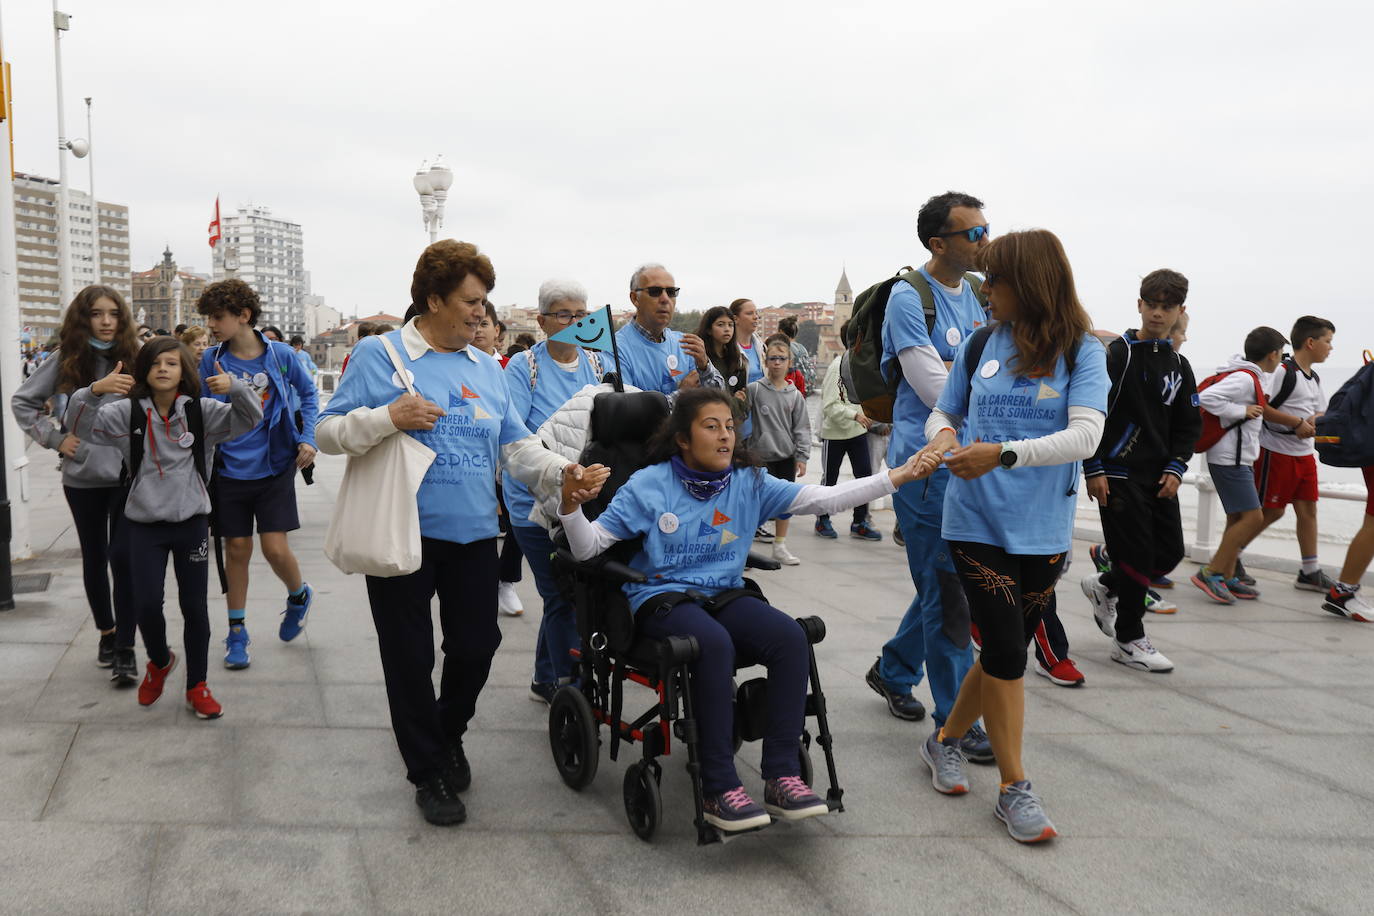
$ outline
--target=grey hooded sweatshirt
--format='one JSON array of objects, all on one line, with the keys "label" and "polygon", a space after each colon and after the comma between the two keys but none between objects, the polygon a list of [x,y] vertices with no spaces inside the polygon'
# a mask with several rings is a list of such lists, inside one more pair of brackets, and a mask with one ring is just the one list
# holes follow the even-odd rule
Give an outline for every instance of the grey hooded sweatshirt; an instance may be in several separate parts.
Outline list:
[{"label": "grey hooded sweatshirt", "polygon": [[[17,423],[33,440],[43,447],[56,451],[66,436],[59,419],[42,413],[44,404],[57,393],[61,355],[55,350],[21,386],[12,397],[12,410]],[[78,435],[81,440],[74,456],[61,458],[63,486],[79,489],[111,487],[119,485],[122,460],[118,449],[93,444]],[[113,367],[107,355],[97,352],[96,378],[107,376]],[[98,403],[103,404],[119,398],[115,393],[98,398]]]},{"label": "grey hooded sweatshirt", "polygon": [[766,377],[749,384],[748,388],[753,424],[752,434],[748,446],[762,461],[778,461],[791,457],[801,463],[809,459],[812,439],[810,421],[805,401],[799,390],[789,381],[782,389],[775,388]]},{"label": "grey hooded sweatshirt", "polygon": [[[210,511],[210,501],[204,482],[195,467],[191,439],[185,416],[185,405],[191,398],[179,395],[168,418],[161,418],[150,397],[138,399],[147,424],[144,451],[137,478],[132,483],[125,509],[126,518],[140,523],[179,522]],[[126,397],[105,403],[87,387],[74,393],[67,415],[72,430],[81,440],[109,447],[124,459],[129,458],[130,405]],[[213,464],[214,446],[248,432],[262,420],[261,398],[238,378],[232,384],[229,403],[201,397],[207,469]]]}]

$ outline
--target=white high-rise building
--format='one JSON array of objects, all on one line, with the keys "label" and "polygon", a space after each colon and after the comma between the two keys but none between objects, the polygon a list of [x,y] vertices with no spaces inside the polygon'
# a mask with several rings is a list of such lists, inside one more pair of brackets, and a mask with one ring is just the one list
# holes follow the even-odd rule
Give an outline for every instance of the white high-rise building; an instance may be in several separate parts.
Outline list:
[{"label": "white high-rise building", "polygon": [[[29,329],[34,343],[45,342],[56,332],[68,302],[59,302],[58,251],[56,228],[57,184],[56,180],[16,172],[13,185],[21,325]],[[68,270],[70,295],[97,281],[94,254],[97,241],[100,247],[100,283],[114,288],[129,302],[132,296],[127,206],[99,201],[98,225],[89,193],[67,187],[67,234],[70,255]]]},{"label": "white high-rise building", "polygon": [[232,276],[245,281],[259,294],[263,310],[257,326],[275,325],[287,335],[302,334],[306,329],[305,298],[310,292],[308,272],[304,271],[302,229],[300,224],[273,217],[267,206],[240,207],[237,214],[223,217],[221,240],[214,250],[213,275],[216,281]]}]

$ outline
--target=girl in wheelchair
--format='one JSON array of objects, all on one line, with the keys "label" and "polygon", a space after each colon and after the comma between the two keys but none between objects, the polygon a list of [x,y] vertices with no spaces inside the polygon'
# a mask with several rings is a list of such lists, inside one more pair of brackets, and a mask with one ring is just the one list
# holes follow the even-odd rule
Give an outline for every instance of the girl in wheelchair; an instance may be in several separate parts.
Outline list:
[{"label": "girl in wheelchair", "polygon": [[[735,423],[729,396],[716,388],[684,390],[648,448],[652,463],[632,475],[594,522],[585,518],[580,505],[592,496],[585,481],[566,480],[559,512],[573,555],[580,561],[596,556],[617,542],[642,536],[644,543],[629,565],[646,574],[647,582],[624,585],[640,634],[654,638],[691,635],[697,639],[701,653],[690,669],[697,717],[705,820],[724,832],[759,829],[771,823],[769,815],[791,820],[826,814],[829,807],[801,778],[798,749],[804,721],[809,671],[808,641],[797,621],[744,588],[743,574],[754,530],[765,520],[781,514],[836,513],[876,499],[913,480],[928,476],[939,459],[911,459],[899,468],[831,487],[798,484],[773,478],[736,445]],[[762,749],[764,804],[761,808],[749,795],[734,767],[732,679],[737,664],[767,667],[767,726]]]}]

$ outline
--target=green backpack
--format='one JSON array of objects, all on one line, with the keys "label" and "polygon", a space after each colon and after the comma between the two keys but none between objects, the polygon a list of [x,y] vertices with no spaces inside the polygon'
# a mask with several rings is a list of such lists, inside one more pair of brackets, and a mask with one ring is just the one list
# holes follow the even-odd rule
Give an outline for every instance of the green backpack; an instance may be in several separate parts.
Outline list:
[{"label": "green backpack", "polygon": [[[888,373],[883,373],[881,365],[883,355],[882,328],[889,299],[894,285],[904,280],[915,289],[921,300],[928,333],[933,334],[936,318],[936,306],[933,292],[924,274],[908,266],[892,277],[866,289],[856,297],[847,343],[850,353],[850,368],[861,407],[867,416],[876,422],[891,423],[900,376],[900,367],[894,363]],[[987,306],[981,290],[982,278],[970,273],[965,276],[980,304]]]}]

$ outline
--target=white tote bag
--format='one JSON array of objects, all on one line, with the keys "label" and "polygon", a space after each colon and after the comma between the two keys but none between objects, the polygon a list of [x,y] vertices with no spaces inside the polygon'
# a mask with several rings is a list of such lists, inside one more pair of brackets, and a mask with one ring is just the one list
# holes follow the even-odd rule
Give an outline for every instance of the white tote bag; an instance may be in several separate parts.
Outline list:
[{"label": "white tote bag", "polygon": [[[349,456],[324,546],[326,556],[340,571],[391,578],[415,572],[422,564],[417,492],[435,456],[435,451],[399,429],[362,456]],[[410,378],[388,338],[380,336],[400,379],[404,379],[408,393],[415,394]]]}]

